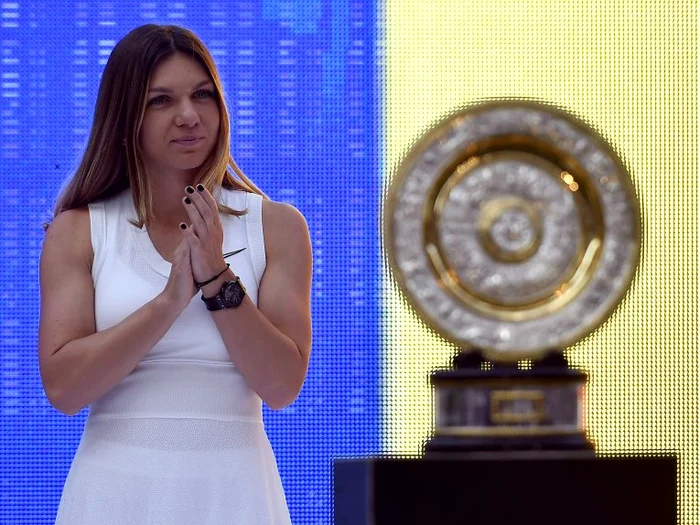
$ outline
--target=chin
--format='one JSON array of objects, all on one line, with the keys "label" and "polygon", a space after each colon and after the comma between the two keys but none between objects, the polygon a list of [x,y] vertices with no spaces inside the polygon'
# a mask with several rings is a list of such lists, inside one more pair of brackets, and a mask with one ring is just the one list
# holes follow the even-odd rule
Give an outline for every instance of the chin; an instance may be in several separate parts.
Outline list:
[{"label": "chin", "polygon": [[196,170],[200,169],[204,163],[200,162],[201,163],[185,163],[174,166],[174,168],[180,171],[190,172]]},{"label": "chin", "polygon": [[206,163],[207,158],[202,159],[200,158],[194,158],[190,159],[184,159],[173,166],[173,168],[183,171],[189,171],[196,170],[202,167]]}]

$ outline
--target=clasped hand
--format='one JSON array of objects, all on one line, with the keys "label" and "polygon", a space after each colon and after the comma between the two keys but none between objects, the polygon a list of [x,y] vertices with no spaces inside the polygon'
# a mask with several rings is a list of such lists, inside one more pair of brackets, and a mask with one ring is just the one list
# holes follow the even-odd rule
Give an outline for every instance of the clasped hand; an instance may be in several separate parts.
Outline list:
[{"label": "clasped hand", "polygon": [[176,312],[184,310],[198,290],[195,283],[207,281],[227,267],[222,253],[223,229],[220,220],[216,201],[207,189],[198,184],[197,189],[187,186],[182,202],[191,222],[189,226],[184,223],[179,224],[184,238],[174,252],[169,279],[163,292],[163,296]]},{"label": "clasped hand", "polygon": [[196,188],[188,185],[185,190],[186,195],[182,201],[191,222],[190,227],[183,223],[180,225],[186,242],[189,248],[192,276],[195,282],[204,282],[219,273],[226,267],[222,252],[223,236],[223,229],[220,221],[217,204],[210,192],[199,183]]}]

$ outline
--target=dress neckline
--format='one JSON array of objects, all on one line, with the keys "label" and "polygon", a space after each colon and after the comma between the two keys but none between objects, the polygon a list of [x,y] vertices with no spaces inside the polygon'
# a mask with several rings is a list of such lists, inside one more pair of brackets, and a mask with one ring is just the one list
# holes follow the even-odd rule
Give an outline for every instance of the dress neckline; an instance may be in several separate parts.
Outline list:
[{"label": "dress neckline", "polygon": [[137,246],[150,267],[159,274],[167,278],[169,277],[172,266],[172,264],[162,257],[155,247],[146,228],[145,227],[141,229],[133,228],[133,232]]},{"label": "dress neckline", "polygon": [[[151,268],[157,273],[165,278],[169,278],[172,264],[162,257],[156,248],[151,239],[145,224],[140,228],[132,225],[131,230],[133,239],[140,253]],[[137,216],[135,207],[133,203],[133,198],[129,190],[125,199],[127,210],[127,216],[135,217]]]}]

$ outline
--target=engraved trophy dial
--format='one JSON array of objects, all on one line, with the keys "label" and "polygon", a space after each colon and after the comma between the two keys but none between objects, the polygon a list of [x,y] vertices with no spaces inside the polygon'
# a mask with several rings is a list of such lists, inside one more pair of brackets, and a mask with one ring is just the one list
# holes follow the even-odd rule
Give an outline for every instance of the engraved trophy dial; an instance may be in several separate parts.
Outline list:
[{"label": "engraved trophy dial", "polygon": [[629,177],[613,150],[589,127],[560,110],[535,102],[501,101],[474,105],[443,120],[415,144],[398,168],[390,186],[384,212],[385,244],[394,276],[406,298],[427,324],[457,345],[479,348],[493,360],[509,361],[540,356],[548,349],[561,348],[580,340],[602,323],[627,292],[638,263],[640,250],[639,206]]}]

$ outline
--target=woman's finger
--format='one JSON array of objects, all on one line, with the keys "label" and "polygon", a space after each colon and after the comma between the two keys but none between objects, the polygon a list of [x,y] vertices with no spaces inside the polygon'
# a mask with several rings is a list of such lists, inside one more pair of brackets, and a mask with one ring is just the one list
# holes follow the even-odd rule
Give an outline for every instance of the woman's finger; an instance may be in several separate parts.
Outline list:
[{"label": "woman's finger", "polygon": [[218,205],[212,194],[202,184],[198,184],[196,187],[197,193],[202,196],[203,200],[207,205],[211,211],[214,215],[218,216]]},{"label": "woman's finger", "polygon": [[193,253],[201,248],[201,243],[199,239],[192,228],[181,222],[180,226],[183,234],[183,240],[182,242],[184,254],[184,264],[185,262],[188,268],[192,269],[192,261]]},{"label": "woman's finger", "polygon": [[198,247],[200,245],[200,241],[193,228],[189,226],[184,222],[180,224],[180,228],[182,232],[183,236],[183,241],[179,247],[178,245],[178,249],[182,248],[182,249],[187,252],[188,259],[191,255],[191,250]]},{"label": "woman's finger", "polygon": [[[188,239],[183,237],[183,239],[174,252],[172,265],[174,270],[184,278],[186,278],[191,284],[191,296],[195,294],[197,290],[197,287],[191,269],[191,249]],[[185,223],[181,223],[181,228],[183,231],[187,228]],[[185,229],[182,228],[184,224]]]},{"label": "woman's finger", "polygon": [[205,221],[191,197],[189,196],[183,198],[182,202],[189,217],[195,234],[201,239],[205,238],[208,232],[208,227]]},{"label": "woman's finger", "polygon": [[[208,225],[213,224],[215,217],[210,207],[204,198],[201,191],[197,191],[191,186],[187,186],[185,190],[187,195],[191,200],[193,204],[199,212],[204,221]],[[218,218],[217,214],[216,218]]]}]

